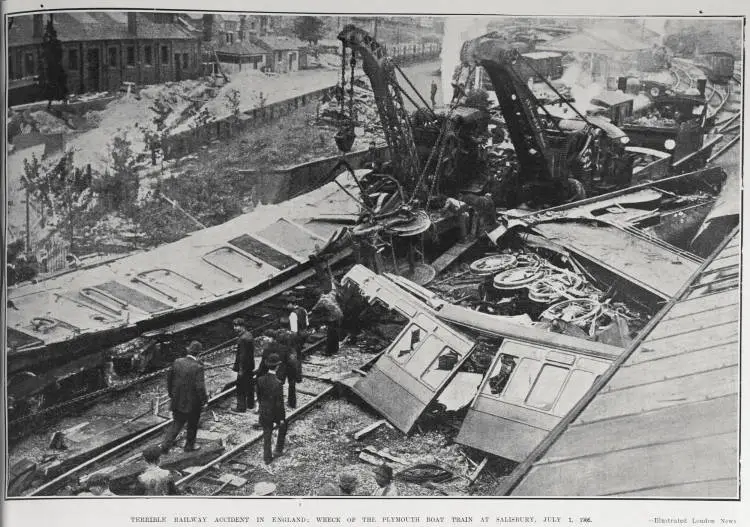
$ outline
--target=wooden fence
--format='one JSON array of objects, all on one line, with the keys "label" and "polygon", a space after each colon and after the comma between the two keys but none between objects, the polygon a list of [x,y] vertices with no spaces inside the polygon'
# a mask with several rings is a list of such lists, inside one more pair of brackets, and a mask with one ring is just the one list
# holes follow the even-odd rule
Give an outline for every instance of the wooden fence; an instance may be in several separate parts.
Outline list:
[{"label": "wooden fence", "polygon": [[[300,108],[319,101],[326,95],[332,96],[337,85],[333,85],[297,96],[243,112],[236,124],[234,117],[230,116],[210,122],[198,128],[171,135],[163,140],[162,147],[165,159],[171,159],[178,158],[193,152],[199,147],[212,141],[231,136],[238,129],[243,130],[249,127],[271,122],[291,113]],[[429,43],[423,44],[408,44],[390,47],[387,53],[401,65],[433,59],[439,57],[440,49],[439,44]]]}]

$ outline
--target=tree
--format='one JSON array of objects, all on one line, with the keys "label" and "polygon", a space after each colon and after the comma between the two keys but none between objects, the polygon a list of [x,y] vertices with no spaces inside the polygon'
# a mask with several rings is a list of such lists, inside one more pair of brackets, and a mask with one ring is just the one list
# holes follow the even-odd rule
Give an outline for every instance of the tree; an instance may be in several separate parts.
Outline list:
[{"label": "tree", "polygon": [[319,40],[323,37],[324,27],[324,22],[320,17],[306,16],[296,18],[294,26],[294,34],[300,39],[308,42],[312,45],[316,45]]},{"label": "tree", "polygon": [[68,96],[67,79],[67,75],[63,66],[62,51],[62,46],[54,27],[52,17],[50,17],[43,36],[42,45],[43,61],[39,80],[44,98],[49,101],[48,108],[50,108],[53,100],[63,100]]},{"label": "tree", "polygon": [[117,210],[124,213],[129,213],[133,211],[137,201],[139,185],[139,178],[135,163],[130,141],[126,132],[119,132],[114,136],[109,149],[109,155],[111,159],[111,170],[108,169],[96,179],[91,188],[102,197],[106,208]]}]

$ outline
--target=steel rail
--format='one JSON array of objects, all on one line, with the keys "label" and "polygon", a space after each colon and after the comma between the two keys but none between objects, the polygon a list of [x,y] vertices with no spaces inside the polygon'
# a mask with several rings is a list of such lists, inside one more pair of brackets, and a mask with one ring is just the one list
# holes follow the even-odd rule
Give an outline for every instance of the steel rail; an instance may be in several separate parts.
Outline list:
[{"label": "steel rail", "polygon": [[[122,451],[126,448],[164,429],[173,423],[173,419],[168,419],[163,422],[156,425],[128,440],[123,442],[75,467],[39,487],[24,496],[42,496],[47,491],[53,490],[76,474],[96,463],[104,460]],[[211,405],[223,399],[234,392],[237,388],[233,386],[209,399],[203,410],[208,409]]]},{"label": "steel rail", "polygon": [[[225,453],[194,471],[176,482],[176,486],[179,488],[183,487],[208,471],[215,466],[237,455],[262,439],[263,435],[261,431],[252,436],[252,437]],[[289,414],[286,419],[287,423],[293,421],[311,409],[321,401],[335,392],[338,385],[332,385],[316,396],[311,400]],[[380,352],[360,366],[359,369],[367,367],[375,363],[381,356],[384,352]]]}]

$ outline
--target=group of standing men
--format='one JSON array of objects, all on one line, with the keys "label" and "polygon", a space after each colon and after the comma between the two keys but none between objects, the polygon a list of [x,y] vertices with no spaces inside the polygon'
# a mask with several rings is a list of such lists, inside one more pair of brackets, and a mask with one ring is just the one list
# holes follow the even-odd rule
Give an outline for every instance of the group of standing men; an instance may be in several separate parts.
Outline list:
[{"label": "group of standing men", "polygon": [[[277,332],[274,339],[265,348],[256,371],[255,364],[255,340],[243,318],[233,319],[233,327],[238,336],[233,370],[237,372],[236,387],[237,403],[232,413],[243,414],[256,408],[256,394],[258,401],[259,424],[263,430],[264,460],[267,465],[274,458],[271,447],[273,428],[278,427],[278,435],[275,447],[276,457],[283,452],[287,427],[283,390],[284,382],[288,383],[288,403],[291,408],[296,408],[296,383],[302,381],[301,354],[305,338],[304,333],[307,327],[307,313],[302,307],[290,305],[290,331]],[[196,443],[197,430],[202,410],[208,400],[203,365],[198,356],[203,348],[199,341],[194,341],[187,347],[186,355],[175,360],[168,373],[167,384],[173,417],[173,421],[161,445],[161,454],[169,452],[182,428],[186,426],[186,439],[184,450],[189,453],[200,448]]]}]

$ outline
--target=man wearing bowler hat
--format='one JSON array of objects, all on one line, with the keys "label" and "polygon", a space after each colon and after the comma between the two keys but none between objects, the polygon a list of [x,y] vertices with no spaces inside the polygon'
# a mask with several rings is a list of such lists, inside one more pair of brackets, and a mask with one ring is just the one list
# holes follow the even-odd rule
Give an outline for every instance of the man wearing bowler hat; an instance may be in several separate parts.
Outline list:
[{"label": "man wearing bowler hat", "polygon": [[272,436],[274,424],[278,424],[278,434],[275,451],[276,456],[282,455],[287,427],[282,382],[277,378],[276,370],[281,363],[279,356],[273,353],[264,361],[268,371],[257,379],[257,391],[259,406],[259,423],[263,430],[264,460],[267,465],[273,460],[271,449]]},{"label": "man wearing bowler hat", "polygon": [[168,393],[170,397],[173,422],[166,435],[162,447],[162,452],[167,453],[173,445],[175,439],[183,427],[187,425],[187,436],[184,450],[188,452],[200,449],[195,444],[196,436],[202,408],[207,402],[208,398],[205,384],[204,367],[197,357],[203,346],[197,341],[192,341],[188,347],[186,355],[175,360],[168,373],[167,382]]}]

